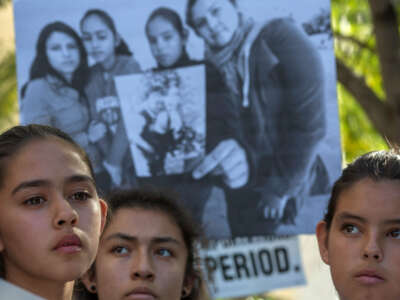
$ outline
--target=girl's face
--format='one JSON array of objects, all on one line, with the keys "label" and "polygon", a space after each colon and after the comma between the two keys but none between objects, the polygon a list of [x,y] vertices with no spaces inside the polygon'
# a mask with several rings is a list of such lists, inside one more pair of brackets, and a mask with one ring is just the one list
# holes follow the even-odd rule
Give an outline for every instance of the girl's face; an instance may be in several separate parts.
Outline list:
[{"label": "girl's face", "polygon": [[320,222],[317,227],[317,235],[322,259],[330,266],[333,281],[341,300],[376,299],[400,299],[400,236],[400,185],[398,180],[383,180],[377,182],[367,178],[361,180],[342,192],[338,199],[337,207],[329,233],[326,228],[326,223]]},{"label": "girl's face", "polygon": [[82,22],[82,39],[89,55],[94,59],[96,63],[100,63],[106,66],[111,66],[114,61],[115,57],[115,48],[118,46],[119,40],[114,34],[111,30],[103,21],[99,16],[95,15],[90,15]]},{"label": "girl's face", "polygon": [[171,22],[162,17],[156,17],[148,24],[147,31],[147,36],[150,44],[150,48],[154,58],[156,59],[157,63],[163,67],[169,67],[176,63],[182,55],[185,45],[186,41],[186,37],[182,37],[179,33],[175,28]]},{"label": "girl's face", "polygon": [[[98,296],[100,300],[132,299],[143,299],[174,300],[181,299],[183,289],[190,293],[190,288],[185,281],[185,272],[188,255],[186,246],[179,228],[167,215],[162,212],[135,208],[121,208],[115,213],[110,224],[106,229],[102,237],[100,246],[95,265],[95,281]],[[86,287],[90,287],[92,282],[85,280]]]},{"label": "girl's face", "polygon": [[212,47],[222,47],[229,43],[238,27],[239,23],[239,15],[236,7],[228,0],[197,0],[191,9],[193,23],[198,34],[204,39],[206,43]]},{"label": "girl's face", "polygon": [[78,46],[75,40],[70,36],[63,32],[53,31],[49,36],[46,42],[46,54],[50,65],[58,72],[64,76],[66,80],[70,81],[72,77],[74,71],[78,68],[80,61],[80,55]]},{"label": "girl's face", "polygon": [[58,138],[51,137],[43,139],[30,141],[17,152],[7,163],[4,182],[0,189],[1,194],[0,205],[0,251],[5,261],[6,279],[35,293],[42,295],[40,288],[47,287],[49,282],[62,284],[79,278],[91,265],[95,257],[98,246],[99,238],[106,212],[106,206],[103,201],[98,198],[93,180],[88,167],[71,145]]}]

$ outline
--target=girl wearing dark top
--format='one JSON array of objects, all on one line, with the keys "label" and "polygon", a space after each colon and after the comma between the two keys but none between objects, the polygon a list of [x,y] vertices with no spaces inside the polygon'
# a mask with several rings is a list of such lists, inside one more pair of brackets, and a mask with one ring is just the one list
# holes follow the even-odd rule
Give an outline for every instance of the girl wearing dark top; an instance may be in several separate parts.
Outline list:
[{"label": "girl wearing dark top", "polygon": [[107,172],[109,176],[110,181],[107,180],[107,176],[99,175],[102,180],[100,184],[102,188],[107,189],[112,185],[128,184],[130,185],[134,184],[132,172],[123,167],[131,164],[127,164],[125,158],[130,159],[128,151],[128,142],[121,114],[119,101],[114,81],[114,76],[131,74],[141,72],[140,67],[126,43],[119,34],[112,18],[105,11],[98,9],[92,9],[87,11],[80,21],[80,26],[82,34],[82,39],[88,53],[95,61],[95,65],[91,67],[89,81],[85,89],[88,99],[91,117],[91,123],[89,128],[92,141],[96,143],[100,148],[104,158],[102,165]]}]

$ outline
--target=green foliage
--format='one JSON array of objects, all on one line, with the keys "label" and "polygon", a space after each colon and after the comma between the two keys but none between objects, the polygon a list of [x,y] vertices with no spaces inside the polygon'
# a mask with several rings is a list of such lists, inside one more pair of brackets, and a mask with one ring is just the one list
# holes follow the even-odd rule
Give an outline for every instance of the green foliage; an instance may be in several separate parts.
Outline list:
[{"label": "green foliage", "polygon": [[0,124],[0,130],[2,131],[6,128],[16,124],[17,122],[18,109],[17,100],[16,68],[15,61],[15,53],[9,53],[4,56],[0,62]]},{"label": "green foliage", "polygon": [[340,126],[342,145],[344,145],[345,157],[346,162],[349,162],[353,160],[358,156],[369,151],[380,149],[386,149],[387,145],[381,136],[372,126],[369,120],[359,105],[354,99],[343,87],[339,85],[338,88],[339,106]]},{"label": "green foliage", "polygon": [[[385,94],[383,89],[379,66],[379,61],[375,49],[375,41],[368,1],[362,0],[332,0],[332,25],[335,36],[335,55],[343,61],[359,76],[363,77],[368,85],[380,99],[384,100]],[[345,160],[348,162],[352,160],[357,156],[363,153],[374,150],[387,148],[386,142],[374,128],[355,99],[338,84],[338,91],[341,129],[342,143]]]},{"label": "green foliage", "polygon": [[0,0],[0,7],[1,7],[10,2],[12,1],[10,0]]}]

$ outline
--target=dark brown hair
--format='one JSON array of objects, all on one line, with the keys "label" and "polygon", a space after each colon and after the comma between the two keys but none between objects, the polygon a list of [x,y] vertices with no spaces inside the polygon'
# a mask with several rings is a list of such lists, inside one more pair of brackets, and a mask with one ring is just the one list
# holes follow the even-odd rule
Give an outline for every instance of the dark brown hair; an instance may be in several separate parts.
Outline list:
[{"label": "dark brown hair", "polygon": [[149,23],[158,17],[162,18],[171,23],[175,30],[177,31],[181,38],[185,38],[185,29],[183,25],[180,17],[177,12],[169,8],[165,7],[159,7],[151,13],[146,22],[145,29],[146,34],[148,37],[148,31]]},{"label": "dark brown hair", "polygon": [[[80,21],[80,27],[82,32],[83,24],[87,18],[91,16],[95,16],[99,17],[104,24],[110,29],[113,34],[115,39],[117,38],[118,34],[115,24],[111,16],[104,11],[99,9],[89,9],[84,15]],[[123,55],[132,56],[132,53],[129,48],[126,42],[120,36],[120,42],[115,48],[115,54],[118,55]]]},{"label": "dark brown hair", "polygon": [[375,181],[386,180],[400,180],[400,152],[398,148],[385,151],[376,151],[367,153],[361,156],[351,163],[343,170],[342,174],[334,184],[326,213],[324,217],[327,229],[329,229],[333,219],[337,205],[338,199],[341,193],[352,186],[356,183],[365,178],[369,178]]},{"label": "dark brown hair", "polygon": [[[20,125],[11,128],[1,134],[0,135],[0,188],[2,188],[6,179],[8,164],[12,158],[16,156],[21,149],[29,144],[30,141],[45,139],[51,137],[59,138],[72,146],[89,168],[91,175],[94,179],[94,175],[92,165],[85,151],[67,134],[56,128],[44,125],[31,124],[24,126]],[[0,252],[0,278],[5,278],[6,274],[3,257]]]},{"label": "dark brown hair", "polygon": [[[30,70],[29,82],[24,85],[21,91],[21,97],[23,98],[30,81],[39,78],[42,78],[51,75],[57,78],[66,85],[75,89],[82,95],[84,95],[84,88],[88,80],[89,70],[87,59],[87,54],[84,46],[80,38],[73,28],[62,22],[57,21],[46,25],[41,31],[38,38],[36,46],[36,54]],[[71,37],[75,42],[79,50],[80,60],[79,64],[76,70],[74,71],[71,84],[64,78],[65,77],[52,67],[47,56],[46,46],[49,38],[53,32],[61,32]]]}]

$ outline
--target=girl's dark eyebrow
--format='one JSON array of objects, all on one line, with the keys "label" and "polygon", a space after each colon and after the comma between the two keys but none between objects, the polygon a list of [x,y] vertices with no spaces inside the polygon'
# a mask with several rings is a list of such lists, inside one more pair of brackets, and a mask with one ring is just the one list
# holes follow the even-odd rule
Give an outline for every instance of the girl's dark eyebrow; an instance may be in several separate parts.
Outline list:
[{"label": "girl's dark eyebrow", "polygon": [[364,218],[360,216],[356,215],[355,215],[347,212],[343,212],[338,215],[338,218],[342,220],[351,219],[357,220],[363,223],[367,223],[367,220]]},{"label": "girl's dark eyebrow", "polygon": [[93,184],[95,187],[95,182],[93,178],[91,176],[85,175],[75,175],[68,177],[66,180],[67,183],[87,182],[89,182]]},{"label": "girl's dark eyebrow", "polygon": [[28,188],[44,186],[48,186],[50,185],[50,181],[49,180],[39,179],[37,180],[25,181],[21,183],[14,188],[11,193],[13,195],[17,193],[19,191],[23,189]]},{"label": "girl's dark eyebrow", "polygon": [[[130,242],[134,242],[138,241],[138,238],[135,236],[130,235],[118,232],[119,233],[116,233],[112,234],[105,238],[106,241],[114,239],[121,239]],[[182,244],[177,239],[170,237],[155,237],[151,239],[151,242],[156,244],[167,243]]]},{"label": "girl's dark eyebrow", "polygon": [[[13,195],[17,193],[17,192],[26,188],[40,187],[43,186],[50,186],[51,184],[50,180],[44,179],[38,179],[36,180],[26,181],[22,182],[13,189],[11,193]],[[64,181],[68,183],[83,182],[91,182],[94,186],[95,184],[94,179],[89,176],[85,175],[74,175],[69,177]]]},{"label": "girl's dark eyebrow", "polygon": [[[363,218],[363,217],[346,212],[345,212],[338,214],[338,218],[341,220],[351,219],[356,220],[363,223],[368,223],[367,219]],[[391,224],[395,225],[399,225],[400,223],[400,218],[398,219],[394,218],[396,219],[388,219],[383,221],[382,223],[387,225],[391,225]]]},{"label": "girl's dark eyebrow", "polygon": [[386,219],[383,223],[387,225],[400,225],[400,219],[388,219],[387,221]]},{"label": "girl's dark eyebrow", "polygon": [[137,239],[136,237],[122,233],[118,233],[120,232],[109,235],[105,240],[107,240],[106,241],[114,239],[120,239],[128,241],[136,241]]}]

